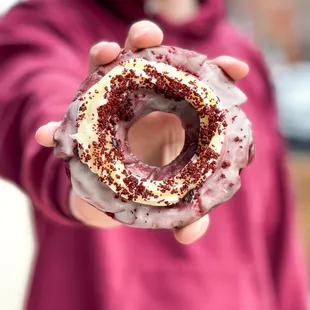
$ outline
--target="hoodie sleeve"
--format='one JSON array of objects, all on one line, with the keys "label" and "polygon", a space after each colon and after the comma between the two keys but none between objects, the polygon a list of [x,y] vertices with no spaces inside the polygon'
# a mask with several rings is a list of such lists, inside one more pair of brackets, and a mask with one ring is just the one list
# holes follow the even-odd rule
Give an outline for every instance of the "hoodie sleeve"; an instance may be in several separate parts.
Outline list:
[{"label": "hoodie sleeve", "polygon": [[15,8],[0,21],[0,131],[0,176],[12,181],[22,188],[30,198],[34,206],[51,219],[63,224],[78,223],[70,214],[68,206],[68,196],[70,189],[70,182],[66,175],[62,161],[54,157],[52,149],[43,148],[35,142],[35,133],[38,127],[48,122],[61,120],[72,98],[82,79],[77,72],[81,72],[77,57],[63,35],[46,22],[38,22],[37,12],[32,16],[33,10],[28,8],[26,4]]},{"label": "hoodie sleeve", "polygon": [[277,107],[274,92],[268,70],[264,63],[263,59],[260,55],[259,61],[255,62],[261,65],[259,69],[264,85],[264,115],[269,131],[270,148],[271,150],[269,158],[273,173],[269,176],[272,177],[270,185],[274,190],[273,197],[266,212],[266,241],[270,273],[274,289],[277,307],[278,310],[304,310],[308,309],[307,271],[306,267],[304,254],[302,250],[301,237],[300,232],[297,226],[297,214],[295,206],[291,182],[288,172],[286,150],[285,142],[278,130]]}]

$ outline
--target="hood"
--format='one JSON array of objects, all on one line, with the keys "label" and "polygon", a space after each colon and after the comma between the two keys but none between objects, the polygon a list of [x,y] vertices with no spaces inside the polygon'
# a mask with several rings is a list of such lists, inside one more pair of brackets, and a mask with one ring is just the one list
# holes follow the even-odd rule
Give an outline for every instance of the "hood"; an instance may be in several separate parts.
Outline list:
[{"label": "hood", "polygon": [[64,2],[66,1],[74,5],[74,2],[84,3],[85,4],[96,3],[100,5],[105,9],[110,11],[113,14],[120,18],[129,25],[136,21],[143,19],[147,19],[153,21],[161,26],[165,31],[169,31],[171,33],[181,33],[185,37],[201,39],[205,38],[212,32],[213,26],[217,24],[219,20],[224,19],[226,14],[225,4],[225,0],[200,0],[200,9],[197,15],[190,21],[180,25],[173,24],[168,21],[163,19],[159,16],[154,15],[150,16],[146,14],[144,8],[145,0],[29,0],[35,2]]}]

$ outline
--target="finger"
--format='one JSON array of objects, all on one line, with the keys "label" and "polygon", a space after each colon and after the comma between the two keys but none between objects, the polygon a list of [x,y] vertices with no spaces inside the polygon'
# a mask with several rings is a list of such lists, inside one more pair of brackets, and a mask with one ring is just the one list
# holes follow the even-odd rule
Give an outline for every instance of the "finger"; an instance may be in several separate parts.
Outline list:
[{"label": "finger", "polygon": [[161,44],[163,40],[163,33],[161,29],[155,24],[149,21],[145,20],[133,24],[129,30],[128,36],[125,43],[125,50],[135,50],[150,47],[157,46]]},{"label": "finger", "polygon": [[233,80],[237,81],[243,78],[247,75],[249,71],[249,67],[246,63],[229,56],[220,56],[210,61],[210,63],[214,64],[218,66],[224,70]]},{"label": "finger", "polygon": [[114,220],[103,212],[97,209],[86,202],[72,191],[71,190],[69,199],[70,209],[74,217],[85,225],[100,228],[110,228],[122,225],[122,224]]},{"label": "finger", "polygon": [[117,43],[113,42],[100,42],[92,47],[90,51],[89,60],[89,72],[87,73],[91,74],[98,66],[110,63],[118,57],[121,51],[120,47]]},{"label": "finger", "polygon": [[36,131],[35,136],[36,141],[41,145],[47,147],[54,147],[56,143],[53,137],[55,132],[58,128],[60,126],[60,122],[51,122],[47,124],[43,126],[42,126]]},{"label": "finger", "polygon": [[175,237],[177,241],[183,244],[190,244],[196,241],[204,235],[209,225],[209,216],[207,215],[193,223],[180,229],[176,229],[174,232]]}]

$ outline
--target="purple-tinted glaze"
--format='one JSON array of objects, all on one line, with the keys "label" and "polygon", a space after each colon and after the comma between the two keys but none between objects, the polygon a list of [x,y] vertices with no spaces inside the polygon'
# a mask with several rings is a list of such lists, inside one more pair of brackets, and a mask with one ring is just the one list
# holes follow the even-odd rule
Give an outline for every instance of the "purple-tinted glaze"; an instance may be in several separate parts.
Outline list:
[{"label": "purple-tinted glaze", "polygon": [[[71,180],[74,190],[84,199],[95,207],[111,215],[117,220],[127,225],[142,228],[173,228],[188,225],[206,214],[213,208],[230,199],[240,187],[240,170],[244,168],[252,161],[254,154],[253,136],[250,123],[239,106],[246,101],[245,95],[240,91],[221,69],[214,65],[209,64],[206,57],[194,52],[172,47],[161,46],[136,52],[129,52],[122,55],[114,62],[106,66],[101,67],[84,81],[77,93],[64,118],[59,129],[54,133],[57,144],[55,148],[55,155],[66,160],[71,172]],[[115,193],[107,186],[98,180],[98,176],[89,170],[88,166],[84,164],[79,160],[74,142],[69,135],[77,131],[76,122],[79,105],[78,98],[122,60],[138,57],[153,61],[161,61],[193,74],[208,85],[218,97],[222,106],[226,111],[226,117],[227,125],[225,138],[215,172],[207,178],[202,188],[199,189],[199,197],[194,199],[190,193],[178,203],[167,207],[157,207],[139,204],[131,201],[123,202],[115,197]],[[160,179],[166,174],[170,174],[182,168],[191,157],[196,149],[197,116],[187,102],[177,103],[161,99],[156,106],[156,110],[169,111],[174,111],[180,118],[188,136],[185,146],[179,157],[169,165],[163,168],[150,167],[138,161],[132,153],[125,141],[126,131],[137,118],[142,116],[137,113],[135,118],[129,123],[123,123],[120,127],[119,136],[123,142],[123,148],[127,165],[133,173],[147,177]],[[146,107],[147,102],[140,101],[144,107],[144,114],[149,113]],[[150,105],[152,109],[155,105]]]}]

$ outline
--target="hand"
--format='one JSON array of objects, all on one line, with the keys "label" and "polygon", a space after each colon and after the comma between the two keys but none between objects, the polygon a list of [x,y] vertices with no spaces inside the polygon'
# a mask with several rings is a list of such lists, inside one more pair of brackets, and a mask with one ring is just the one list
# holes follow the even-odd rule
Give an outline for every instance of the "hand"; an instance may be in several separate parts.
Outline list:
[{"label": "hand", "polygon": [[[175,120],[170,119],[168,123],[165,117],[175,117],[157,112],[148,116],[147,122],[149,126],[145,126],[143,119],[132,127],[130,142],[132,148],[136,154],[141,159],[152,161],[159,165],[170,162],[183,145],[184,137],[180,126],[176,126]],[[128,36],[124,45],[124,50],[133,50],[160,45],[163,39],[163,34],[160,28],[154,24],[148,21],[141,21],[132,25],[129,31]],[[122,224],[115,221],[100,211],[88,204],[82,199],[72,190],[70,194],[70,198],[69,205],[74,216],[80,221],[88,225],[103,228],[115,227]],[[89,74],[93,72],[99,65],[103,65],[112,61],[118,57],[121,51],[121,47],[116,42],[101,42],[96,45],[90,50],[89,65]],[[191,224],[183,228],[174,230],[174,234],[177,240],[181,243],[188,244],[193,242],[200,238],[206,231],[209,224],[209,216],[207,215]],[[233,58],[226,56],[222,56],[210,61],[220,67],[233,79],[237,81],[241,79],[247,75],[249,69],[246,64]],[[55,131],[59,126],[60,122],[51,122],[39,128],[36,133],[36,139],[39,144],[46,147],[54,147],[55,143],[53,136]],[[162,137],[156,141],[151,139],[147,139],[139,133],[145,133],[147,128],[149,134],[155,131],[157,137]],[[157,154],[150,159],[144,150],[154,148],[153,154]],[[149,141],[152,141],[152,145],[148,145]]]}]

